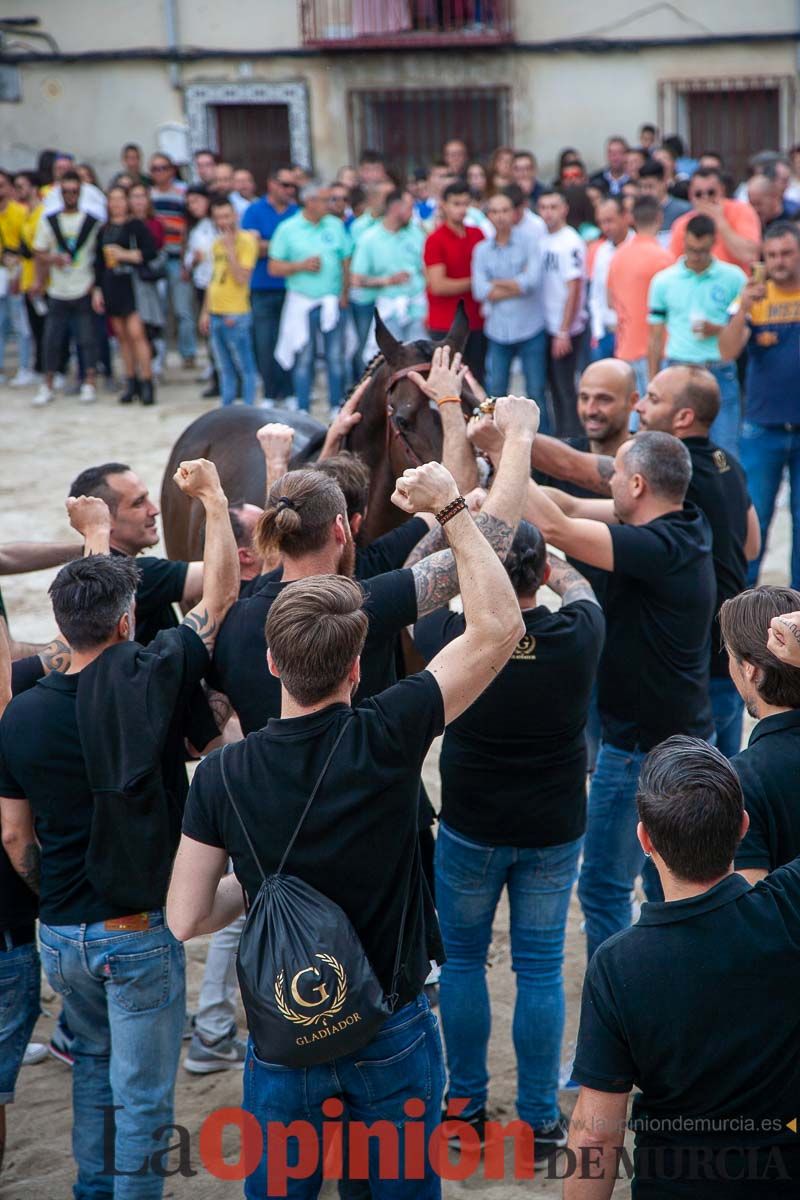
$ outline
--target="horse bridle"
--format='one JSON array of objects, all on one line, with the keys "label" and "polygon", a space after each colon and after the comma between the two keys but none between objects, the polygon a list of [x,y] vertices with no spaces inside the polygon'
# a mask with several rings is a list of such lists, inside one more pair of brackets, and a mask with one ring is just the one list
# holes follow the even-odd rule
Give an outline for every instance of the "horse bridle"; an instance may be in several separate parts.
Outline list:
[{"label": "horse bridle", "polygon": [[386,387],[386,453],[388,459],[392,440],[397,441],[402,454],[407,458],[411,466],[421,466],[423,461],[411,445],[405,433],[397,424],[394,418],[394,412],[390,400],[392,389],[402,380],[407,377],[413,372],[421,373],[431,371],[432,362],[411,364],[392,373]]}]

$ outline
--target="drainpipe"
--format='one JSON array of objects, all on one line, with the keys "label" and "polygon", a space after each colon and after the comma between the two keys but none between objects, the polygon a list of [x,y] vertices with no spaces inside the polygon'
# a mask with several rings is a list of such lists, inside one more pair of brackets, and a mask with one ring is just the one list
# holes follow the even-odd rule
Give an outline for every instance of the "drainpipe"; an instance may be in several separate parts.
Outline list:
[{"label": "drainpipe", "polygon": [[[178,21],[177,0],[164,0],[167,47],[170,52],[178,50]],[[171,60],[169,66],[169,78],[171,86],[175,89],[180,90],[182,85],[180,66],[177,61]]]}]

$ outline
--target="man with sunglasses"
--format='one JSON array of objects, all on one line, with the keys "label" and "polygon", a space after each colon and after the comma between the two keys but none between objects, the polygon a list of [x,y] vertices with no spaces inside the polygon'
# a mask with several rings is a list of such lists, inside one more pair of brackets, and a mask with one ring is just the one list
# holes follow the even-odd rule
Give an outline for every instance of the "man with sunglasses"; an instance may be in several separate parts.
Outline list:
[{"label": "man with sunglasses", "polygon": [[267,402],[284,401],[294,394],[291,374],[276,362],[274,354],[286,292],[285,278],[269,274],[267,265],[271,238],[280,224],[299,211],[296,201],[296,186],[290,165],[280,165],[272,168],[268,177],[266,195],[256,200],[247,208],[241,223],[242,229],[256,234],[259,241],[258,258],[250,280],[255,356],[264,387],[264,397]]},{"label": "man with sunglasses", "polygon": [[691,178],[688,197],[692,210],[676,220],[672,226],[670,249],[677,260],[684,252],[686,227],[690,219],[700,214],[710,217],[714,222],[717,234],[711,250],[715,258],[725,263],[732,263],[747,271],[759,257],[761,237],[761,227],[758,215],[749,203],[726,198],[719,169],[707,165],[697,170]]},{"label": "man with sunglasses", "polygon": [[48,307],[44,335],[45,381],[32,399],[33,406],[40,407],[54,400],[53,383],[55,374],[60,367],[64,345],[72,323],[85,368],[85,380],[78,395],[80,403],[93,403],[96,398],[95,384],[97,352],[91,296],[94,283],[95,248],[100,224],[95,217],[78,209],[82,182],[76,172],[68,171],[61,178],[62,211],[40,219],[32,245],[36,261],[35,292],[42,292],[49,273],[47,288]]}]

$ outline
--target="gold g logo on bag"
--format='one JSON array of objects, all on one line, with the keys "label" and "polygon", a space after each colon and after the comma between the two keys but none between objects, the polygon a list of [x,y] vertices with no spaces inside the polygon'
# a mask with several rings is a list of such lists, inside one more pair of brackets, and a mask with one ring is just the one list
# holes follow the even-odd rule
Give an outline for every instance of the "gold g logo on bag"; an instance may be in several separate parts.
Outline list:
[{"label": "gold g logo on bag", "polygon": [[[285,982],[284,971],[280,972],[275,981],[275,998],[278,1009],[287,1020],[305,1026],[313,1026],[336,1015],[343,1007],[347,994],[347,981],[344,969],[336,959],[325,953],[314,956],[330,968],[334,978],[336,990],[331,1004],[323,1009],[306,1015],[291,1007],[285,993]],[[318,1009],[331,999],[330,992],[319,968],[312,965],[297,972],[289,984],[289,997],[293,1005],[310,1010]],[[321,981],[309,989],[306,977],[310,975]]]}]

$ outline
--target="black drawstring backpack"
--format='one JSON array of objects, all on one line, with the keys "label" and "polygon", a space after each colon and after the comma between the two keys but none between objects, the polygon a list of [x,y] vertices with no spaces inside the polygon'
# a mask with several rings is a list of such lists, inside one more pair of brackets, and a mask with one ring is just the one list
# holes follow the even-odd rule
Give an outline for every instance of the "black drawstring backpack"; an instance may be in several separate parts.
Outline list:
[{"label": "black drawstring backpack", "polygon": [[237,956],[237,972],[249,1029],[257,1056],[264,1061],[294,1068],[311,1067],[351,1053],[368,1043],[395,1009],[403,938],[409,899],[410,874],[405,896],[392,979],[392,995],[386,996],[370,964],[361,941],[344,911],[334,902],[296,876],[281,873],[347,727],[347,718],[333,745],[276,871],[267,877],[232,795],[225,766],[226,747],[221,751],[220,764],[224,787],[263,880],[247,914]]}]

